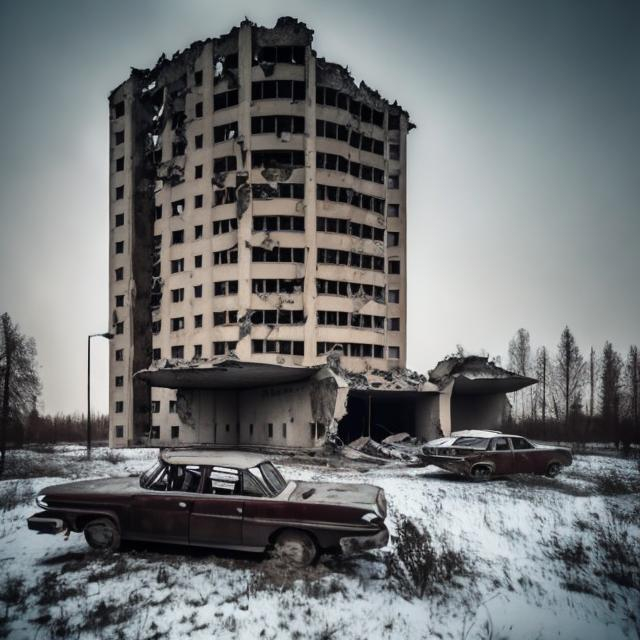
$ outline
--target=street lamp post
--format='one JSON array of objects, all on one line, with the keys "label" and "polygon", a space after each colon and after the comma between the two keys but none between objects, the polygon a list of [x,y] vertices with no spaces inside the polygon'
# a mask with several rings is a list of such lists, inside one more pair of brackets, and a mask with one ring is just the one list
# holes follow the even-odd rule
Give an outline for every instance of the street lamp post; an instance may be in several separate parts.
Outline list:
[{"label": "street lamp post", "polygon": [[90,458],[91,454],[91,422],[90,389],[91,357],[91,338],[96,337],[102,337],[111,340],[115,335],[111,333],[102,333],[100,334],[92,334],[88,336],[87,345],[87,458]]}]

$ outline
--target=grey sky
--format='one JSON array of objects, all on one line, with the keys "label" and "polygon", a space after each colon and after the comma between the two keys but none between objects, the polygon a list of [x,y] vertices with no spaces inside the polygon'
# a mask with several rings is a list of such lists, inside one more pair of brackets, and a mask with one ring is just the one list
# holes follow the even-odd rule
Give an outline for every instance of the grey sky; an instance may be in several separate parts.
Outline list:
[{"label": "grey sky", "polygon": [[[418,127],[409,137],[409,367],[425,371],[460,342],[468,349],[504,355],[508,341],[520,325],[530,329],[533,343],[555,347],[564,323],[573,329],[583,350],[610,339],[622,350],[640,341],[640,10],[639,2],[498,1],[344,2],[152,1],[2,2],[0,17],[0,63],[4,88],[0,94],[0,311],[6,310],[38,344],[44,387],[44,409],[49,412],[82,410],[85,406],[86,334],[107,330],[108,312],[108,123],[107,94],[135,68],[152,66],[163,51],[171,54],[197,40],[225,33],[246,16],[257,23],[272,27],[279,15],[297,16],[317,32],[314,45],[319,55],[348,66],[356,77],[406,107]],[[94,407],[107,409],[107,348],[97,339],[94,343]]]}]

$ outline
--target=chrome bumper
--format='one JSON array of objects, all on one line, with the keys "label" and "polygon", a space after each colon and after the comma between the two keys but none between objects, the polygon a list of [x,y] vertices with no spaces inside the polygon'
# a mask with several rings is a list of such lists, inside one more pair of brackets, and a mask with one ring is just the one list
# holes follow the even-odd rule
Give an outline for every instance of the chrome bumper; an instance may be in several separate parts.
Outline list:
[{"label": "chrome bumper", "polygon": [[340,539],[340,548],[344,554],[351,554],[360,552],[375,548],[385,547],[388,542],[389,536],[388,528],[384,527],[379,532],[373,535],[367,535],[346,537]]},{"label": "chrome bumper", "polygon": [[48,534],[56,534],[65,530],[65,522],[60,518],[42,516],[38,514],[28,518],[28,528],[39,533]]}]

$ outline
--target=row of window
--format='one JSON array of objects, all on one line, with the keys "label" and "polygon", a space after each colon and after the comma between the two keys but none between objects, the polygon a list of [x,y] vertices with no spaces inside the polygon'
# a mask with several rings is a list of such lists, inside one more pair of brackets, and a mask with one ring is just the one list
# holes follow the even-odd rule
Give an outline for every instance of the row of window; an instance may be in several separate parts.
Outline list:
[{"label": "row of window", "polygon": [[275,247],[271,250],[267,250],[262,247],[252,247],[252,262],[277,262],[286,263],[290,262],[297,263],[304,263],[305,259],[305,248]]},{"label": "row of window", "polygon": [[304,151],[298,151],[294,150],[290,151],[282,150],[257,150],[252,152],[252,169],[280,167],[298,168],[305,166],[305,156]]},{"label": "row of window", "polygon": [[[353,297],[366,296],[372,298],[381,303],[385,303],[385,287],[351,282],[316,279],[317,294],[336,295],[347,297]],[[389,302],[397,302],[399,301],[399,290],[389,290],[388,294]],[[395,299],[397,293],[398,299]]]},{"label": "row of window", "polygon": [[[338,344],[330,342],[318,342],[316,346],[318,356],[324,355],[330,352],[336,347],[341,347],[345,356],[350,357],[361,357],[384,358],[384,347],[381,345],[375,345],[359,343],[342,343]],[[400,359],[400,347],[390,345],[387,349],[387,357],[390,359]]]},{"label": "row of window", "polygon": [[263,200],[275,198],[292,198],[300,200],[304,200],[304,183],[279,183],[274,187],[267,183],[263,184],[258,184],[254,183],[252,186],[252,194],[254,199]]},{"label": "row of window", "polygon": [[356,268],[384,272],[384,258],[380,256],[375,256],[353,252],[331,249],[319,248],[317,251],[317,260],[318,264],[336,264],[355,267]]},{"label": "row of window", "polygon": [[253,216],[253,231],[305,231],[305,220],[303,216],[274,215],[272,216]]},{"label": "row of window", "polygon": [[334,122],[316,119],[316,136],[348,142],[351,147],[379,155],[384,157],[384,141],[372,137],[366,136],[356,131],[345,125],[340,125]]},{"label": "row of window", "polygon": [[304,101],[306,96],[305,82],[296,80],[269,80],[267,81],[256,81],[252,82],[252,100],[281,99],[286,99],[296,101]]},{"label": "row of window", "polygon": [[[384,127],[384,112],[379,110],[374,109],[342,92],[329,87],[316,86],[316,103],[322,105],[336,107],[349,112],[362,121],[374,124],[380,127]],[[395,122],[390,114],[389,123],[389,129]]]},{"label": "row of window", "polygon": [[316,218],[316,227],[317,231],[324,232],[345,234],[364,239],[370,239],[379,241],[383,241],[385,232],[384,228],[375,227],[368,225],[351,222],[351,220],[325,217],[320,216]]},{"label": "row of window", "polygon": [[304,134],[305,130],[305,118],[301,116],[281,115],[271,116],[255,116],[251,118],[251,134],[256,135],[270,133],[274,133],[280,136],[284,133],[297,134]]},{"label": "row of window", "polygon": [[301,279],[252,279],[252,290],[254,294],[273,293],[285,293],[290,294],[303,292],[304,288],[304,279],[300,278]]},{"label": "row of window", "polygon": [[347,204],[380,214],[384,216],[385,200],[368,195],[359,193],[349,188],[318,184],[317,187],[317,200],[322,201],[329,201]]},{"label": "row of window", "polygon": [[350,160],[345,157],[330,153],[316,152],[316,167],[350,174],[354,177],[384,185],[384,170]]},{"label": "row of window", "polygon": [[267,46],[259,48],[254,55],[253,60],[253,66],[263,63],[282,63],[298,65],[305,65],[305,46],[294,46],[284,45],[282,46]]},{"label": "row of window", "polygon": [[251,341],[252,347],[252,353],[273,353],[289,355],[295,355],[304,356],[304,341],[274,340],[254,340]]},{"label": "row of window", "polygon": [[377,329],[384,330],[385,316],[334,311],[329,311],[321,310],[317,312],[317,324],[321,326],[348,326],[360,328]]}]

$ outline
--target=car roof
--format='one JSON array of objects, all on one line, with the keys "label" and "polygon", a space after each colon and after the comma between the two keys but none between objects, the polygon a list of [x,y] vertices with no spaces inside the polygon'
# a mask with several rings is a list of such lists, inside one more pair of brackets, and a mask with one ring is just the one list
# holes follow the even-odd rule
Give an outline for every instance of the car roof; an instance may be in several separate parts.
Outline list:
[{"label": "car roof", "polygon": [[174,464],[181,465],[186,464],[208,466],[216,465],[239,469],[249,469],[269,460],[262,454],[233,450],[177,449],[165,449],[160,452],[160,458],[169,464]]},{"label": "car roof", "polygon": [[492,438],[498,436],[507,436],[500,431],[488,430],[475,430],[463,430],[459,431],[451,432],[450,437],[467,437],[488,438]]}]

